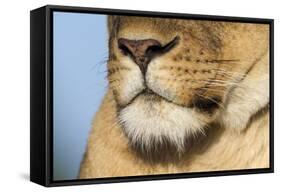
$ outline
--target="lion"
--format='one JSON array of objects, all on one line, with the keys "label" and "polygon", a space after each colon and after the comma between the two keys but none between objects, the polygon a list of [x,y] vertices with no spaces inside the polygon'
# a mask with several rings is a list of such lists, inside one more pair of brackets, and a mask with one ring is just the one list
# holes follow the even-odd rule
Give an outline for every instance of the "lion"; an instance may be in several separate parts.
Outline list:
[{"label": "lion", "polygon": [[80,179],[110,177],[196,172],[265,168],[269,168],[269,25],[249,23],[218,21],[131,16],[108,16],[109,52],[107,67],[107,77],[109,85],[99,110],[95,115],[88,141],[87,148],[82,161],[79,175]]}]

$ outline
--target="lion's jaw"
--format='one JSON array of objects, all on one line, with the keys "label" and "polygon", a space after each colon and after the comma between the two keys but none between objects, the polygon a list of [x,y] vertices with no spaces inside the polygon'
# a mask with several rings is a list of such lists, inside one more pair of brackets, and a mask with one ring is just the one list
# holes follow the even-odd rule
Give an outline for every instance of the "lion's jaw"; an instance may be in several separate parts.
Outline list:
[{"label": "lion's jaw", "polygon": [[186,144],[191,137],[197,137],[204,133],[204,129],[207,124],[214,120],[217,113],[207,114],[201,113],[192,107],[185,106],[177,103],[172,99],[172,94],[162,89],[161,85],[157,84],[160,82],[155,81],[153,75],[153,71],[158,59],[154,59],[149,66],[145,78],[143,77],[138,68],[124,76],[128,79],[127,83],[123,88],[122,96],[125,99],[119,107],[118,117],[124,131],[133,146],[137,146],[146,152],[153,150],[159,146],[159,148],[163,145],[172,145],[176,151],[180,153],[184,152],[186,149]]}]

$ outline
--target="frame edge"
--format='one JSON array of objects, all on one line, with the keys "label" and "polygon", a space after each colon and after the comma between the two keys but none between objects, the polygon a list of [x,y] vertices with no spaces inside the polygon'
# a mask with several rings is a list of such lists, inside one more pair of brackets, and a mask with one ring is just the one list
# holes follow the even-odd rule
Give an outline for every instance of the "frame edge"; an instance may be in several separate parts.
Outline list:
[{"label": "frame edge", "polygon": [[48,142],[46,136],[46,71],[46,6],[30,11],[30,181],[42,185],[46,186],[47,182],[46,167],[46,160],[47,156],[46,151],[46,142]]}]

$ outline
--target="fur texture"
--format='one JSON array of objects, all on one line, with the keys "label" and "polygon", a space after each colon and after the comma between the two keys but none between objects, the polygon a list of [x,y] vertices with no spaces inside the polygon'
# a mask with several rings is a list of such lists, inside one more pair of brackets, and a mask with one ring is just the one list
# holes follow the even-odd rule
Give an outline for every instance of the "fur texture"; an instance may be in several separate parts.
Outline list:
[{"label": "fur texture", "polygon": [[[86,152],[82,163],[79,178],[87,178],[121,176],[204,171],[258,168],[264,168],[269,166],[269,67],[269,25],[238,23],[148,18],[140,17],[110,16],[108,22],[110,55],[109,53],[108,72],[109,88],[99,111],[95,117]],[[122,38],[135,40],[156,39],[164,47],[176,37],[179,39],[178,43],[166,53],[152,59],[148,65],[146,73],[142,73],[139,67],[128,55],[124,55],[118,46],[118,39]]]}]

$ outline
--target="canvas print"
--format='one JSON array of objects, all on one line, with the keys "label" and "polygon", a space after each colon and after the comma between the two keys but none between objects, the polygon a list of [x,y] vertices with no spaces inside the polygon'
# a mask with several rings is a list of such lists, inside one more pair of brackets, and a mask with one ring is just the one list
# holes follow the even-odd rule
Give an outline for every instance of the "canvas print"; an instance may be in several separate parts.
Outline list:
[{"label": "canvas print", "polygon": [[53,177],[55,181],[63,180],[105,178],[186,173],[270,168],[270,127],[269,122],[270,112],[269,99],[270,28],[269,24],[191,19],[170,18],[142,16],[110,15],[89,13],[53,12],[53,98],[54,104],[53,118]]}]

